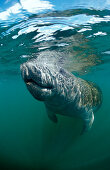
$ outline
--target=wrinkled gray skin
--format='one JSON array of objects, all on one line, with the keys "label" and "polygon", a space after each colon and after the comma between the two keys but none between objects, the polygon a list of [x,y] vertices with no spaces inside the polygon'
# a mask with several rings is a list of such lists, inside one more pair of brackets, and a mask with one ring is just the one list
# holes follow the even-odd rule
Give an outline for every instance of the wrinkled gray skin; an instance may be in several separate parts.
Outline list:
[{"label": "wrinkled gray skin", "polygon": [[59,66],[59,65],[54,63],[54,64],[48,61],[45,62],[42,60],[33,59],[21,65],[21,68],[22,76],[27,87],[31,94],[38,100],[43,101],[46,107],[49,118],[54,122],[57,122],[57,118],[56,114],[60,114],[62,115],[74,117],[75,116],[81,118],[84,122],[84,126],[83,131],[87,130],[91,127],[94,120],[94,115],[93,111],[99,107],[101,103],[101,92],[97,86],[92,83],[86,81],[82,79],[78,78],[64,69]]}]

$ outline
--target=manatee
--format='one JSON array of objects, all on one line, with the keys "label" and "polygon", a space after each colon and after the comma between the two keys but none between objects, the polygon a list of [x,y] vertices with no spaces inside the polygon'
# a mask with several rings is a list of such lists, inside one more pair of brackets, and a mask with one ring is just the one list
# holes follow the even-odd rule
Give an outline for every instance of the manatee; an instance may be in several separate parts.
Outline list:
[{"label": "manatee", "polygon": [[97,111],[101,105],[102,101],[102,94],[100,88],[95,84],[77,77],[62,67],[56,62],[52,59],[47,57],[47,59],[43,58],[40,58],[32,59],[22,64],[21,65],[20,70],[21,68],[21,73],[25,83],[26,83],[27,88],[34,98],[40,101],[43,101],[45,105],[47,112],[48,116],[52,121],[56,123],[58,121],[57,118],[57,114],[64,115],[64,116],[77,117],[83,120],[84,124],[83,128],[83,132],[86,131],[91,128],[92,125],[94,120],[94,111]]}]

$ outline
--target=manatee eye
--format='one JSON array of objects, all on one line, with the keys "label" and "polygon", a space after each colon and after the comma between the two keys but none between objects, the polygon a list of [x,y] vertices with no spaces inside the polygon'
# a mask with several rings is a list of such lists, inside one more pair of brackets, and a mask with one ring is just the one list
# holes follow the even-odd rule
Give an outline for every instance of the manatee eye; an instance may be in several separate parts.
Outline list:
[{"label": "manatee eye", "polygon": [[59,73],[61,73],[64,77],[68,78],[69,76],[68,72],[67,72],[62,68],[60,68]]},{"label": "manatee eye", "polygon": [[64,75],[65,73],[64,69],[60,68],[60,71],[59,72]]}]

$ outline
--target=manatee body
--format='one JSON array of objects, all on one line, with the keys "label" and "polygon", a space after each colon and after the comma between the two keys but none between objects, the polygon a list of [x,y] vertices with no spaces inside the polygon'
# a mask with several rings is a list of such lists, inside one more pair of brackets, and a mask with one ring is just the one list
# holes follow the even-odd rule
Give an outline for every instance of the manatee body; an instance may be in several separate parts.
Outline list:
[{"label": "manatee body", "polygon": [[86,81],[73,75],[73,74],[68,72],[68,71],[61,67],[57,64],[53,63],[49,60],[37,59],[33,59],[21,65],[21,70],[22,76],[27,87],[31,94],[38,100],[43,101],[45,105],[47,110],[48,116],[53,122],[57,122],[57,118],[56,114],[60,114],[62,115],[74,117],[75,116],[81,118],[84,122],[84,126],[83,131],[87,130],[91,127],[94,120],[94,111],[98,109],[101,104],[102,99],[102,95],[101,91],[94,83]]}]

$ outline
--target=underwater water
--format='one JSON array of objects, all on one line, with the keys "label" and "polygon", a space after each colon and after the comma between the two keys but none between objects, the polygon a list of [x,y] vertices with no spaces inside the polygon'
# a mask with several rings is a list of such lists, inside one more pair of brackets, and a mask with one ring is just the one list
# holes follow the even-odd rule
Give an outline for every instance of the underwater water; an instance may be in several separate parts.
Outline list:
[{"label": "underwater water", "polygon": [[[48,1],[34,0],[33,2],[29,0],[18,0],[13,1],[4,1],[0,2],[0,169],[13,169],[18,170],[25,169],[64,170],[88,170],[97,169],[110,170],[110,84],[110,4],[110,0],[104,0],[100,1],[90,0],[85,1],[83,0],[62,0]],[[81,123],[78,119],[66,117],[58,115],[59,122],[55,124],[49,120],[46,111],[44,104],[34,99],[28,91],[21,77],[20,69],[20,65],[30,59],[37,57],[41,55],[53,55],[57,61],[61,63],[63,67],[77,76],[95,83],[100,87],[103,95],[103,101],[99,110],[94,114],[95,116],[94,122],[92,128],[87,132],[80,136],[81,127]]]}]

